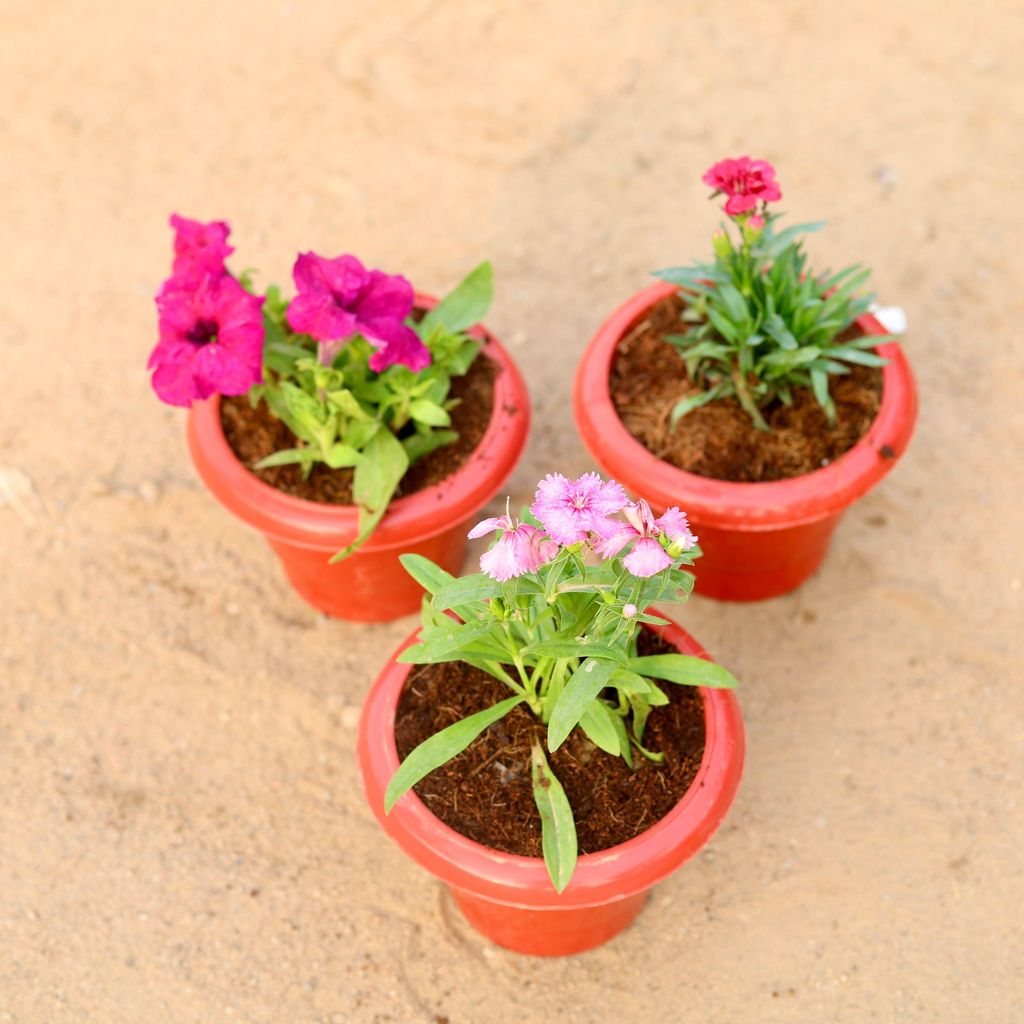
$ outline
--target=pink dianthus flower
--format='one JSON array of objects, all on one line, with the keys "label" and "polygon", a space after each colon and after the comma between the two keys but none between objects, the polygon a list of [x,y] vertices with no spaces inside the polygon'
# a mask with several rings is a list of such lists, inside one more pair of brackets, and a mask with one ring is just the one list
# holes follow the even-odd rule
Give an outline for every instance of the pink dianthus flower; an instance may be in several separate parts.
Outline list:
[{"label": "pink dianthus flower", "polygon": [[560,474],[547,474],[538,485],[531,512],[543,525],[553,540],[565,546],[587,539],[590,533],[602,534],[614,525],[610,517],[623,509],[629,499],[622,487],[613,481],[605,481],[596,473],[587,473],[572,481]]},{"label": "pink dianthus flower", "polygon": [[782,196],[779,186],[775,179],[775,170],[772,164],[763,160],[753,160],[746,156],[723,160],[713,165],[702,177],[702,181],[714,189],[716,194],[721,193],[728,197],[724,210],[729,216],[735,216],[753,211],[759,202],[771,202],[780,200]]}]

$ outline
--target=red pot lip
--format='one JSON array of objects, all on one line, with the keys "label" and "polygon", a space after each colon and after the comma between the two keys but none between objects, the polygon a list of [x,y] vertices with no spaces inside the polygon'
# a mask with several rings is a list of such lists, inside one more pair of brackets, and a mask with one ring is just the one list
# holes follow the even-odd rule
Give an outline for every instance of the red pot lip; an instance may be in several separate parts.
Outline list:
[{"label": "red pot lip", "polygon": [[[457,471],[440,483],[394,501],[363,551],[380,551],[398,548],[442,532],[467,519],[489,501],[514,468],[524,450],[532,414],[527,389],[514,360],[495,335],[481,324],[468,332],[485,343],[481,352],[499,364],[501,371],[495,380],[494,405],[489,425],[477,448]],[[335,551],[349,543],[357,534],[358,508],[353,505],[329,505],[295,497],[264,483],[238,460],[224,436],[220,420],[220,395],[193,404],[189,412],[187,432],[190,453],[201,478],[220,503],[237,516],[269,537],[300,546]],[[437,303],[432,296],[416,293],[416,306],[428,309]]]},{"label": "red pot lip", "polygon": [[[399,762],[393,731],[394,717],[401,691],[411,666],[396,663],[396,656],[416,639],[415,631],[396,651],[376,681],[365,702],[359,727],[358,754],[364,787],[370,806],[383,828],[411,858],[452,887],[507,906],[540,909],[565,909],[597,906],[646,891],[677,868],[707,841],[725,816],[738,788],[744,758],[745,734],[738,702],[732,691],[703,688],[706,734],[704,756],[693,783],[673,810],[644,833],[623,844],[595,853],[580,856],[570,885],[560,895],[554,890],[542,859],[499,852],[471,840],[442,823],[411,790],[385,815],[383,807],[384,791]],[[708,658],[706,651],[684,630],[674,623],[663,627],[648,627],[677,646],[680,651]]]},{"label": "red pot lip", "polygon": [[[876,350],[890,361],[883,369],[883,390],[880,411],[866,434],[852,449],[826,467],[793,479],[758,483],[719,481],[683,471],[655,457],[626,430],[612,402],[608,382],[612,358],[621,338],[658,301],[677,292],[677,285],[660,281],[631,296],[614,311],[595,333],[579,364],[574,382],[573,413],[586,447],[597,462],[628,488],[662,509],[685,500],[685,511],[704,525],[755,530],[797,525],[833,515],[865,494],[893,467],[908,445],[916,420],[918,401],[913,375],[901,346],[895,342],[880,344]],[[875,316],[864,315],[855,322],[867,334],[887,334]]]}]

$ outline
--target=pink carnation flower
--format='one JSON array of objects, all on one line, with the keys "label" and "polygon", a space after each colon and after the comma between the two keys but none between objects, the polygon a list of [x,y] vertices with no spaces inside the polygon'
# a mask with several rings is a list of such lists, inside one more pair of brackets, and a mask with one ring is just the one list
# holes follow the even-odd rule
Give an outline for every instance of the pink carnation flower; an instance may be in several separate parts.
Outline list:
[{"label": "pink carnation flower", "polygon": [[611,527],[603,533],[595,549],[605,558],[613,557],[629,543],[635,541],[632,550],[623,560],[623,565],[635,576],[645,578],[655,575],[672,564],[673,559],[659,541],[663,535],[683,550],[688,550],[696,544],[697,538],[690,532],[685,514],[675,507],[669,509],[656,520],[648,503],[642,500],[630,504],[623,510],[627,522],[612,522]]},{"label": "pink carnation flower", "polygon": [[431,361],[430,353],[413,330],[403,323],[413,309],[414,293],[411,285],[404,277],[367,269],[355,256],[347,255],[328,260],[311,252],[298,255],[292,271],[298,293],[289,306],[286,319],[294,330],[311,336],[318,341],[321,361],[330,366],[345,343],[357,335],[363,335],[377,350],[369,361],[370,368],[379,373],[393,364],[402,364],[415,371],[423,370]]},{"label": "pink carnation flower", "polygon": [[627,503],[628,499],[622,487],[613,481],[605,481],[596,473],[587,473],[572,482],[560,474],[549,474],[539,483],[531,512],[544,526],[550,536],[559,544],[566,545],[587,539],[590,533],[602,533],[616,524],[609,517],[620,511]]},{"label": "pink carnation flower", "polygon": [[197,277],[194,269],[181,275],[175,275],[164,284],[156,299],[159,315],[160,339],[146,365],[153,370],[152,385],[158,396],[166,403],[178,406],[188,406],[215,393],[226,395],[243,394],[262,380],[262,357],[264,330],[261,307],[264,300],[247,292],[230,275],[207,273]]},{"label": "pink carnation flower", "polygon": [[504,531],[501,537],[480,559],[480,568],[494,579],[503,582],[526,573],[534,572],[543,565],[555,558],[558,553],[558,546],[536,527],[513,519],[507,514],[500,517],[488,518],[478,524],[469,532],[468,537],[474,539],[499,530]]},{"label": "pink carnation flower", "polygon": [[727,159],[714,164],[703,176],[702,181],[713,188],[716,194],[721,193],[729,197],[724,208],[727,215],[734,216],[752,211],[761,200],[766,203],[780,200],[783,196],[775,179],[775,169],[769,162],[762,160],[752,160],[746,156],[735,159]]},{"label": "pink carnation flower", "polygon": [[173,272],[175,276],[208,272],[216,274],[225,273],[224,260],[235,250],[226,243],[231,228],[225,221],[216,221],[205,224],[173,214],[170,219],[170,224],[175,231]]}]

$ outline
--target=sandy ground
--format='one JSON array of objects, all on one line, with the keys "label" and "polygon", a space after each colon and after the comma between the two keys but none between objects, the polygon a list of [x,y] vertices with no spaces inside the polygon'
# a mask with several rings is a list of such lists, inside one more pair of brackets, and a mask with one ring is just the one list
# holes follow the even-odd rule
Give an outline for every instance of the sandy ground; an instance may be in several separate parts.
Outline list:
[{"label": "sandy ground", "polygon": [[[3,391],[0,416],[0,1022],[451,1022],[958,1022],[1010,1024],[1024,1005],[1022,766],[1021,325],[1022,4],[1008,2],[520,3],[73,3],[3,0],[0,183]],[[824,571],[797,594],[750,608],[693,600],[681,620],[741,677],[750,748],[745,781],[729,820],[704,853],[659,889],[639,924],[605,948],[571,961],[539,962],[492,949],[465,928],[436,884],[387,842],[362,803],[352,751],[358,706],[383,656],[413,623],[368,628],[327,621],[293,598],[265,544],[229,518],[200,487],[185,454],[182,415],[154,400],[143,365],[155,335],[151,297],[169,262],[168,212],[231,220],[240,262],[284,281],[296,250],[347,251],[441,291],[484,256],[495,261],[499,293],[489,321],[523,365],[536,398],[537,428],[511,489],[519,501],[543,471],[588,468],[567,408],[571,370],[593,328],[655,268],[703,254],[716,219],[698,176],[714,158],[748,151],[776,161],[791,216],[832,222],[812,244],[818,265],[869,261],[881,300],[905,306],[923,403],[916,441],[895,474],[845,518]]]}]

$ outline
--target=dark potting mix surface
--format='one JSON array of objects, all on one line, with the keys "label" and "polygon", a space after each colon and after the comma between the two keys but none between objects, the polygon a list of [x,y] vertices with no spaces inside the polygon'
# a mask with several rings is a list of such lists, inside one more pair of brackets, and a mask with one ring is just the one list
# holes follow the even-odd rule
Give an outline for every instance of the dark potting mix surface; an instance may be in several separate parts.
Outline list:
[{"label": "dark potting mix surface", "polygon": [[[296,437],[286,425],[275,417],[262,400],[254,409],[246,395],[221,398],[221,422],[227,442],[238,459],[265,483],[300,498],[330,504],[352,504],[353,469],[333,469],[322,464],[316,465],[305,480],[297,464],[254,470],[255,464],[272,453],[297,446]],[[453,378],[449,398],[459,400],[451,412],[452,427],[459,435],[457,440],[426,455],[411,466],[396,489],[395,497],[407,495],[441,482],[461,468],[481,441],[490,423],[494,401],[494,385],[501,367],[482,351],[464,376]]]},{"label": "dark potting mix surface", "polygon": [[[671,703],[651,711],[643,737],[646,748],[666,755],[659,765],[634,751],[634,768],[594,746],[577,727],[557,751],[548,754],[549,763],[564,789],[574,813],[580,853],[592,853],[628,841],[651,827],[677,804],[696,777],[706,744],[703,701],[697,688],[669,683],[660,683]],[[512,854],[541,857],[541,823],[532,792],[530,757],[534,736],[544,742],[545,727],[521,704],[476,739],[466,750],[419,782],[414,790],[437,817],[458,832],[483,845]],[[395,714],[395,737],[399,757],[403,759],[423,740],[456,721],[508,698],[509,688],[481,670],[458,662],[412,667]],[[641,654],[674,652],[675,648],[646,631],[638,638]]]},{"label": "dark potting mix surface", "polygon": [[[762,410],[772,432],[758,431],[735,398],[719,399],[686,414],[674,429],[670,425],[670,412],[681,399],[702,390],[688,377],[682,357],[665,336],[683,333],[685,325],[679,319],[683,306],[678,296],[669,296],[652,307],[647,316],[622,339],[612,363],[609,385],[613,403],[627,431],[656,457],[688,472],[724,481],[761,482],[791,478],[820,469],[853,447],[868,430],[881,405],[882,371],[876,367],[852,366],[850,374],[830,376],[830,389],[837,411],[836,423],[830,426],[809,389],[794,390],[792,407],[778,402]],[[850,337],[861,334],[852,327]]]}]

